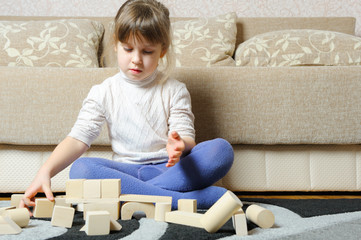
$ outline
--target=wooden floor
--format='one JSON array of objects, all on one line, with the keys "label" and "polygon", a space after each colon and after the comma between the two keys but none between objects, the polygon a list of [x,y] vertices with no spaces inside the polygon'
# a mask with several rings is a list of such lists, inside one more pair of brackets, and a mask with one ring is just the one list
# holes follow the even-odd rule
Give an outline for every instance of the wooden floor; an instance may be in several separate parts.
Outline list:
[{"label": "wooden floor", "polygon": [[247,195],[237,194],[237,195],[240,199],[245,198],[257,198],[276,199],[361,199],[361,195],[357,196],[358,195],[273,195]]},{"label": "wooden floor", "polygon": [[[361,199],[361,192],[344,193],[342,192],[332,193],[334,192],[328,193],[293,193],[281,192],[253,193],[245,192],[247,193],[239,192],[234,193],[241,199],[244,198],[256,198],[279,199]],[[0,201],[10,200],[11,194],[0,194]]]}]

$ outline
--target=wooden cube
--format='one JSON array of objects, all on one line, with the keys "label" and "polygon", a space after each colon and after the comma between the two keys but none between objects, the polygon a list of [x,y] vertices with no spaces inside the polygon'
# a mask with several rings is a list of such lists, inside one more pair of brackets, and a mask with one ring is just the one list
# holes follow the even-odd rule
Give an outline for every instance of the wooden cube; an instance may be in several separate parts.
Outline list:
[{"label": "wooden cube", "polygon": [[35,205],[36,205],[33,212],[33,216],[37,218],[51,218],[52,216],[54,206],[54,202],[47,199],[36,199],[35,201]]},{"label": "wooden cube", "polygon": [[85,227],[85,231],[87,235],[105,235],[109,234],[110,230],[110,214],[106,211],[89,211],[87,214],[86,222]]},{"label": "wooden cube", "polygon": [[101,196],[101,180],[99,179],[88,179],[90,180],[85,180],[83,184],[83,198],[85,199],[89,199],[100,198]]},{"label": "wooden cube", "polygon": [[66,199],[64,195],[62,196],[56,196],[55,199],[55,205],[58,206],[71,207],[71,204],[70,203],[66,203]]},{"label": "wooden cube", "polygon": [[56,226],[70,228],[72,227],[74,217],[75,209],[71,207],[57,206],[57,204],[54,208],[52,216],[51,224],[54,226]]},{"label": "wooden cube", "polygon": [[83,181],[84,183],[85,179],[72,179],[67,181],[66,182],[66,198],[83,198]]},{"label": "wooden cube", "polygon": [[104,198],[119,198],[119,197],[121,193],[121,180],[119,179],[103,179],[101,182],[101,197]]},{"label": "wooden cube", "polygon": [[197,212],[197,203],[196,199],[179,199],[178,202],[178,210],[180,211],[189,212],[193,212],[193,213]]},{"label": "wooden cube", "polygon": [[25,194],[13,194],[12,193],[11,198],[10,206],[13,206],[17,208],[19,207],[20,202],[22,199],[24,195]]}]

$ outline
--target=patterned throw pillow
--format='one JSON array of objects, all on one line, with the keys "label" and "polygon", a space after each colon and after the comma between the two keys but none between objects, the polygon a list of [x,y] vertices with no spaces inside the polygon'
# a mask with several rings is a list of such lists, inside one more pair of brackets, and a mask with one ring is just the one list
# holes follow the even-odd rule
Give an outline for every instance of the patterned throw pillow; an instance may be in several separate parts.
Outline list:
[{"label": "patterned throw pillow", "polygon": [[44,21],[0,21],[0,66],[7,66],[67,67],[98,67],[98,47],[104,31],[103,25],[98,22],[85,19],[71,19],[67,20]]},{"label": "patterned throw pillow", "polygon": [[209,67],[214,65],[233,66],[235,65],[234,60],[232,57],[234,52],[237,32],[236,21],[237,17],[236,13],[230,13],[211,18],[202,18],[184,21],[179,21],[172,23],[173,33],[173,43],[176,59],[176,66],[205,66]]},{"label": "patterned throw pillow", "polygon": [[303,29],[301,30],[287,30],[271,32],[258,35],[240,44],[237,48],[235,55],[236,66],[269,66],[273,67],[286,66],[314,66],[322,65],[326,66],[347,65],[361,65],[361,38],[354,36],[337,32],[325,31],[317,30]]}]

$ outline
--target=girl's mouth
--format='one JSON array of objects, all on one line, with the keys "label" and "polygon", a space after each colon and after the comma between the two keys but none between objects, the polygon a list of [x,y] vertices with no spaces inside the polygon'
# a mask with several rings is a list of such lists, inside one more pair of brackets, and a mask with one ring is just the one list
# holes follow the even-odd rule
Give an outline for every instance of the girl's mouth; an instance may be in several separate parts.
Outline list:
[{"label": "girl's mouth", "polygon": [[137,74],[141,73],[142,71],[138,69],[130,69],[131,72]]}]

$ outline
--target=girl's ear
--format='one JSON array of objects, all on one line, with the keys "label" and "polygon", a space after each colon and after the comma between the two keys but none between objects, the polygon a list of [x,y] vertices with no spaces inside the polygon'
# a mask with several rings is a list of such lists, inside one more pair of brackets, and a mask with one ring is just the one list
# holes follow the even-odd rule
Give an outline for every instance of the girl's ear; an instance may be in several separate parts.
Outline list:
[{"label": "girl's ear", "polygon": [[164,48],[161,53],[160,58],[163,58],[167,52],[166,48],[165,50]]},{"label": "girl's ear", "polygon": [[117,52],[117,40],[115,36],[115,34],[113,34],[113,39],[114,51]]}]

